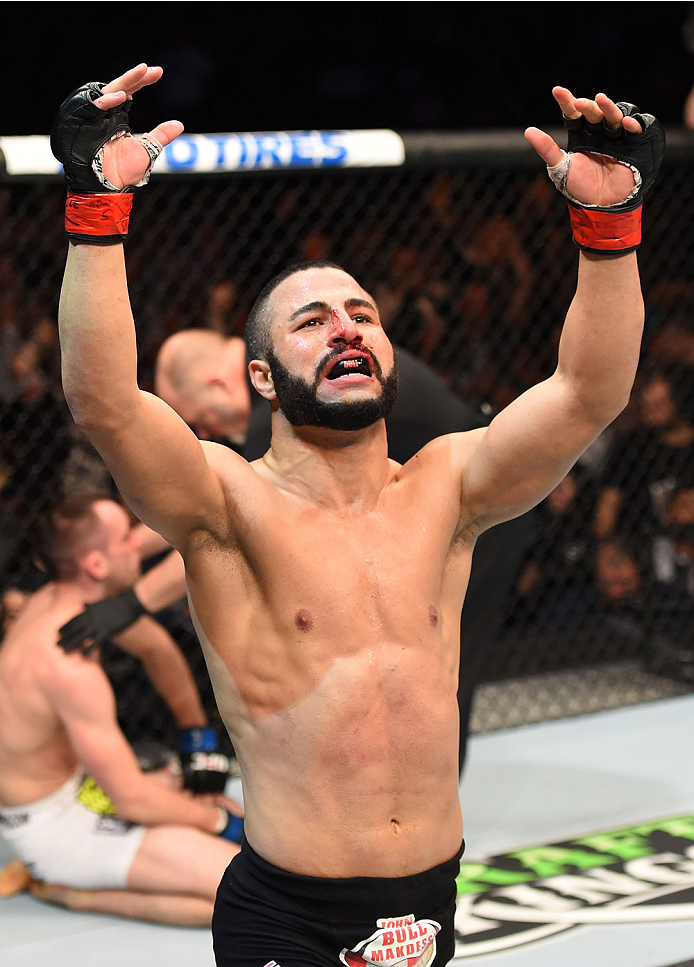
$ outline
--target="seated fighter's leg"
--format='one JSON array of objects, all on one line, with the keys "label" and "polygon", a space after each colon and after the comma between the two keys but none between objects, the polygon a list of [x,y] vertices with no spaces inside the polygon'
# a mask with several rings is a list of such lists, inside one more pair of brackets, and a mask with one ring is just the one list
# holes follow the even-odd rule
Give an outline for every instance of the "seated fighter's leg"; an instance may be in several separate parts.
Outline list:
[{"label": "seated fighter's leg", "polygon": [[138,892],[127,890],[83,890],[65,886],[32,881],[29,891],[35,898],[63,906],[74,911],[101,913],[179,926],[196,927],[210,925],[213,911],[213,901],[200,897]]},{"label": "seated fighter's leg", "polygon": [[126,889],[79,889],[55,883],[34,882],[30,887],[31,893],[37,898],[76,910],[102,913],[182,926],[208,926],[211,922],[215,892],[224,871],[239,848],[235,844],[189,827],[164,826],[147,829],[128,872]]},{"label": "seated fighter's leg", "polygon": [[127,888],[132,891],[202,897],[213,903],[217,888],[225,870],[239,849],[237,844],[190,827],[170,826],[148,827],[128,873]]}]

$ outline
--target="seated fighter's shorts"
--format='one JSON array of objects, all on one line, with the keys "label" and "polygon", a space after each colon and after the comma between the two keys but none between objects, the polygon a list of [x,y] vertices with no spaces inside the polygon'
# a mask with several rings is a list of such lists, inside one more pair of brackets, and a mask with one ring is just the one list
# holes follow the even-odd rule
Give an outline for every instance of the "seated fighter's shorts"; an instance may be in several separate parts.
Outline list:
[{"label": "seated fighter's shorts", "polygon": [[415,875],[397,878],[359,877],[336,879],[298,875],[276,867],[262,859],[244,839],[241,849],[225,872],[217,894],[212,926],[217,967],[362,967],[378,963],[395,967],[444,967],[454,956],[454,921],[457,877],[464,845],[454,857],[439,866]]},{"label": "seated fighter's shorts", "polygon": [[126,888],[129,870],[146,831],[145,827],[133,824],[117,816],[111,802],[93,779],[76,774],[54,793],[42,799],[22,806],[0,807],[0,833],[16,856],[37,880],[85,889]]}]

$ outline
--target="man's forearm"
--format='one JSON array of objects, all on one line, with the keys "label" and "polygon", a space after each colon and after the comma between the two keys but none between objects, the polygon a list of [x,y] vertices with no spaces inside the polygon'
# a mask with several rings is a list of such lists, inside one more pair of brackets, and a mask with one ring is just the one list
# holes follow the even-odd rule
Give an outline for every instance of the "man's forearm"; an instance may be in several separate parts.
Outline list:
[{"label": "man's forearm", "polygon": [[115,788],[106,788],[120,816],[126,820],[144,825],[188,825],[212,833],[217,832],[220,822],[220,815],[218,807],[210,803],[166,788],[143,774],[134,787],[126,791]]},{"label": "man's forearm", "polygon": [[579,404],[600,423],[612,422],[628,401],[639,358],[644,318],[644,307],[640,286],[636,252],[610,259],[581,252],[577,291],[567,315],[560,342],[558,374],[567,381]]},{"label": "man's forearm", "polygon": [[151,618],[143,617],[118,637],[118,645],[141,660],[153,685],[170,709],[180,729],[206,726],[207,720],[200,696],[189,666],[179,647],[164,628]]},{"label": "man's forearm", "polygon": [[[140,557],[144,561],[153,556],[170,549],[171,545],[160,535],[155,531],[146,525],[139,523],[134,528],[137,539],[140,545]],[[150,606],[149,610],[159,610]]]},{"label": "man's forearm", "polygon": [[70,244],[60,299],[59,318],[63,384],[66,398],[76,422],[82,424],[93,422],[117,426],[127,420],[129,411],[138,394],[136,338],[127,290],[123,245]]}]

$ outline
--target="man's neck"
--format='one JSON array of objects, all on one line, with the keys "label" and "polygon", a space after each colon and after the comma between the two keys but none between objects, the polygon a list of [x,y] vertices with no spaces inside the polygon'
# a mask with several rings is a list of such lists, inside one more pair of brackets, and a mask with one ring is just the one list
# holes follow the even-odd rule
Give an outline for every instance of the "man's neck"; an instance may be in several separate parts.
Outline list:
[{"label": "man's neck", "polygon": [[315,504],[344,512],[368,509],[376,503],[383,489],[393,474],[393,463],[389,460],[385,424],[383,420],[361,431],[337,431],[311,427],[291,427],[281,414],[276,412],[273,416],[272,446],[263,459],[263,465],[269,476],[281,487]]},{"label": "man's neck", "polygon": [[84,605],[91,604],[102,600],[110,594],[103,582],[95,581],[88,577],[71,580],[57,580],[53,582],[56,592],[63,597],[68,598],[80,599]]}]

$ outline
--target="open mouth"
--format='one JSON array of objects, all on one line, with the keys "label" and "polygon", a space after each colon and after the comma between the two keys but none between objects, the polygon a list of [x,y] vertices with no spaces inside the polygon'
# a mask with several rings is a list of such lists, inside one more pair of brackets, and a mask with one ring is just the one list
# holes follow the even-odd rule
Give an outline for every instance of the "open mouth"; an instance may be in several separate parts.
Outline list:
[{"label": "open mouth", "polygon": [[326,373],[326,378],[330,380],[336,380],[350,376],[359,375],[367,377],[372,377],[371,364],[369,358],[365,356],[355,356],[353,357],[345,357],[337,359],[329,368]]}]

